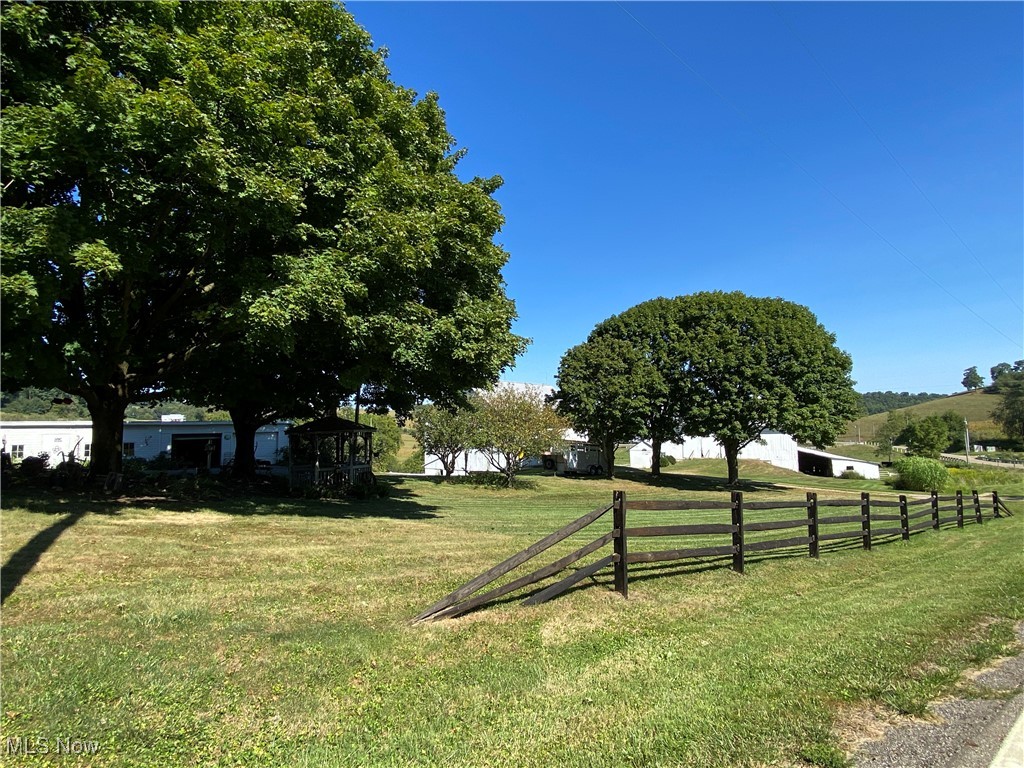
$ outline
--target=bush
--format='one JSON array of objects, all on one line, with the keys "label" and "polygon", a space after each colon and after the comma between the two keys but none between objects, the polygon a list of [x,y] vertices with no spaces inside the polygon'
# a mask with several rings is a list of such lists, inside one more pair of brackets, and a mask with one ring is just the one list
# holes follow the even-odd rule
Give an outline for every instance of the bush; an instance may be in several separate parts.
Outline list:
[{"label": "bush", "polygon": [[893,467],[898,474],[894,487],[901,490],[924,491],[941,490],[949,480],[949,474],[947,469],[940,461],[921,457],[910,457],[895,461]]},{"label": "bush", "polygon": [[840,475],[840,479],[853,480],[865,480],[864,476],[857,472],[852,470],[846,470]]},{"label": "bush", "polygon": [[659,459],[659,467],[664,468],[673,465],[677,463],[676,457],[666,454],[662,454]]}]

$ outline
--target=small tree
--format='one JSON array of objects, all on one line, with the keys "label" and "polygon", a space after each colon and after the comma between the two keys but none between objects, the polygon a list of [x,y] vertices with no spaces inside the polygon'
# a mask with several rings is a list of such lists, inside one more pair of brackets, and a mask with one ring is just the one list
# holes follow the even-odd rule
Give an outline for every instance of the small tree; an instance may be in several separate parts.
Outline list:
[{"label": "small tree", "polygon": [[454,472],[456,459],[470,444],[473,432],[473,413],[468,409],[448,410],[433,404],[424,404],[416,407],[413,412],[412,432],[426,454],[436,455],[442,464],[445,480],[449,480]]},{"label": "small tree", "polygon": [[963,417],[954,411],[950,410],[942,414],[934,414],[919,420],[909,422],[897,438],[905,443],[914,455],[932,458],[938,458],[943,451],[956,450],[963,446]]},{"label": "small tree", "polygon": [[562,449],[567,422],[545,400],[544,395],[536,388],[522,388],[504,384],[490,390],[477,393],[472,399],[475,413],[473,434],[470,446],[484,453],[492,467],[502,473],[507,487],[511,487],[526,458],[538,456],[547,450]]},{"label": "small tree", "polygon": [[978,373],[977,366],[972,366],[964,371],[964,376],[961,383],[965,388],[966,390],[971,391],[981,388],[984,383],[983,377]]},{"label": "small tree", "polygon": [[893,445],[897,443],[901,434],[908,425],[909,417],[896,411],[890,411],[884,423],[877,431],[875,437],[878,443],[876,450],[877,455],[888,455],[890,463],[892,460]]}]

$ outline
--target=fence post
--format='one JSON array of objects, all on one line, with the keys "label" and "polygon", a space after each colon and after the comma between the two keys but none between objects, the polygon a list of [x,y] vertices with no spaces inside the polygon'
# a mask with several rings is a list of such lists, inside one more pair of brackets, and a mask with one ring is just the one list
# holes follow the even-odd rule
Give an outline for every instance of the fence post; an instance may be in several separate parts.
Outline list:
[{"label": "fence post", "polygon": [[902,539],[905,541],[909,541],[910,537],[909,522],[909,511],[906,496],[902,494],[899,498],[900,502],[900,523]]},{"label": "fence post", "polygon": [[958,528],[963,528],[964,524],[964,514],[963,495],[962,490],[956,490],[956,508],[957,524]]},{"label": "fence post", "polygon": [[809,536],[809,556],[813,558],[819,558],[819,536],[818,513],[817,494],[813,492],[807,492],[808,538]]},{"label": "fence post", "polygon": [[613,527],[617,532],[613,539],[613,550],[617,558],[614,567],[614,582],[615,590],[621,594],[624,598],[628,598],[628,578],[626,520],[626,500],[624,491],[613,491]]},{"label": "fence post", "polygon": [[975,512],[975,518],[978,525],[983,523],[982,509],[979,494],[977,490],[972,490],[972,499]]},{"label": "fence post", "polygon": [[992,498],[993,514],[994,518],[1001,518],[1000,507],[1000,502],[998,492],[994,491],[992,493]]},{"label": "fence post", "polygon": [[870,510],[870,497],[868,492],[862,492],[861,503],[862,544],[864,550],[871,550],[871,533]]},{"label": "fence post", "polygon": [[938,531],[940,527],[939,514],[939,496],[938,491],[931,491],[931,502],[933,529]]},{"label": "fence post", "polygon": [[743,515],[743,496],[742,492],[734,491],[732,494],[732,525],[737,529],[732,533],[733,556],[733,569],[739,573],[744,573],[744,538]]}]

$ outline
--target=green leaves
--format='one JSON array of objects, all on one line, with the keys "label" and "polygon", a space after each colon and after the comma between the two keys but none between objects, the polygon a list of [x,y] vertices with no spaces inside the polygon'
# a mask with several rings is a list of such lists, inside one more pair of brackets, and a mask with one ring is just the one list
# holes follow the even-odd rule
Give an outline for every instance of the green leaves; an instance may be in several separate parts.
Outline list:
[{"label": "green leaves", "polygon": [[852,359],[834,346],[835,337],[826,331],[807,308],[779,299],[755,298],[739,293],[708,292],[670,299],[660,298],[645,302],[597,325],[585,344],[567,351],[559,370],[559,407],[579,427],[600,435],[614,435],[617,441],[641,436],[659,442],[683,435],[715,436],[732,456],[767,429],[779,430],[816,445],[827,445],[857,411],[850,375]]},{"label": "green leaves", "polygon": [[[492,241],[503,220],[492,194],[500,181],[463,183],[452,173],[457,159],[436,94],[420,98],[390,81],[381,56],[349,14],[333,3],[128,3],[4,4],[0,18],[4,39],[2,175],[4,230],[3,276],[5,336],[19,339],[4,348],[5,363],[34,382],[78,392],[116,389],[125,399],[168,386],[225,408],[245,389],[247,411],[278,414],[331,402],[367,383],[380,397],[406,409],[423,396],[445,401],[455,392],[492,383],[526,342],[510,332],[515,308],[505,295],[500,271],[509,256]],[[229,355],[233,377],[219,372]]]}]

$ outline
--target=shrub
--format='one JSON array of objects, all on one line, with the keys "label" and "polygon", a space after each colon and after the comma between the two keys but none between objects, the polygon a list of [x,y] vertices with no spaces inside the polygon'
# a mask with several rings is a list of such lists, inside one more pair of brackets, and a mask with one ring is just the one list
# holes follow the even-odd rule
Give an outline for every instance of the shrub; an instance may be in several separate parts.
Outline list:
[{"label": "shrub", "polygon": [[676,457],[666,454],[661,454],[659,461],[659,467],[664,468],[673,465],[677,463]]},{"label": "shrub", "polygon": [[857,472],[852,470],[846,470],[840,475],[840,479],[855,480],[865,480],[864,476]]},{"label": "shrub", "polygon": [[894,468],[898,475],[893,487],[903,490],[923,491],[940,490],[946,485],[949,479],[949,473],[945,466],[937,460],[920,457],[910,457],[894,461]]}]

